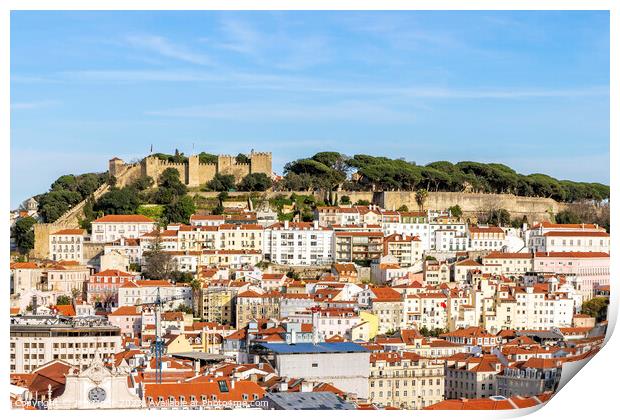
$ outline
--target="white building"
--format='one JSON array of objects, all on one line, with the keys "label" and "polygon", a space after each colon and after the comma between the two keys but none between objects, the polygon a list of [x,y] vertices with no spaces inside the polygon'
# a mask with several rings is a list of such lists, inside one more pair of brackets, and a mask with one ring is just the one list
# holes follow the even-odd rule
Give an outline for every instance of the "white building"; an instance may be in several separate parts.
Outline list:
[{"label": "white building", "polygon": [[468,230],[469,242],[469,251],[502,250],[506,245],[506,236],[504,231],[502,228],[494,226],[470,226]]},{"label": "white building", "polygon": [[111,243],[121,238],[129,238],[136,239],[143,235],[156,229],[157,223],[151,218],[141,215],[107,215],[92,221],[92,229],[91,242],[96,243]]},{"label": "white building", "polygon": [[320,227],[318,220],[312,223],[306,222],[296,223],[285,221],[268,226],[264,231],[263,252],[265,259],[278,264],[297,265],[321,265],[330,264],[333,260],[332,247],[334,232],[331,228]]},{"label": "white building", "polygon": [[192,307],[192,288],[188,285],[174,285],[168,281],[160,280],[134,280],[126,283],[118,289],[118,306],[130,306],[142,304],[155,303],[158,294],[164,302],[163,306],[165,310],[171,310],[175,309],[181,304]]},{"label": "white building", "polygon": [[58,261],[62,260],[67,261],[76,261],[82,264],[83,256],[83,244],[86,231],[82,229],[62,229],[64,230],[57,231],[49,235],[49,258],[54,261]]},{"label": "white building", "polygon": [[103,358],[110,358],[122,350],[121,343],[120,328],[111,325],[104,320],[88,321],[59,321],[52,317],[24,317],[10,326],[10,373],[28,373],[40,366],[51,361],[58,359],[82,368],[86,367],[97,352]]},{"label": "white building", "polygon": [[609,252],[609,234],[606,233],[605,229],[595,224],[559,224],[546,222],[542,222],[533,226],[526,234],[527,244],[531,252],[568,252],[572,251],[579,252]]}]

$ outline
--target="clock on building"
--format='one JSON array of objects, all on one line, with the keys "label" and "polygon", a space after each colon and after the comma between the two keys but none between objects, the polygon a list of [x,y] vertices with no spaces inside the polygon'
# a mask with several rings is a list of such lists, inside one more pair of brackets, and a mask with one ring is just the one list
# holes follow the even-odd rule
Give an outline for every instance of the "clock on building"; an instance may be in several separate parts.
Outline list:
[{"label": "clock on building", "polygon": [[104,401],[106,397],[106,392],[103,388],[99,387],[95,387],[95,388],[90,389],[88,393],[88,400],[94,403],[99,403]]}]

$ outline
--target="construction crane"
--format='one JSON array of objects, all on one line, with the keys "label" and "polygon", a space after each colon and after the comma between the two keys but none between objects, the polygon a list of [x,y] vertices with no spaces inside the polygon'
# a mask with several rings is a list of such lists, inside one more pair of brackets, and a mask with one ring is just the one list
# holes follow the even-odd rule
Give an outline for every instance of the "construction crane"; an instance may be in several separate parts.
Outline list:
[{"label": "construction crane", "polygon": [[155,301],[148,303],[135,304],[132,306],[143,306],[152,307],[153,309],[155,320],[155,339],[151,346],[151,350],[155,358],[156,367],[155,368],[155,382],[159,384],[162,383],[162,361],[164,350],[164,341],[162,336],[161,323],[161,314],[164,304],[170,302],[183,299],[183,296],[173,296],[165,298],[162,298],[160,294],[160,287],[157,287],[156,291]]}]

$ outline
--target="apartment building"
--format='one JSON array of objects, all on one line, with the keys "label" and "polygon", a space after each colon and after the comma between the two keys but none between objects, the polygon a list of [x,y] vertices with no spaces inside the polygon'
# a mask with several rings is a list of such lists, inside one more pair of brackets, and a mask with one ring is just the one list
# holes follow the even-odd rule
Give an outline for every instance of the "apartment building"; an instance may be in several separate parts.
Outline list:
[{"label": "apartment building", "polygon": [[111,325],[104,318],[93,321],[60,321],[52,317],[31,316],[22,318],[10,324],[10,373],[28,373],[40,366],[54,360],[62,360],[81,368],[86,368],[98,351],[100,358],[112,360],[113,355],[121,351],[121,337],[119,328]]},{"label": "apartment building", "polygon": [[62,261],[47,269],[47,290],[50,291],[62,292],[71,297],[76,292],[80,296],[87,290],[86,286],[90,276],[90,269],[74,261]]},{"label": "apartment building", "polygon": [[487,266],[499,266],[500,268],[499,273],[508,276],[522,275],[526,273],[534,270],[534,261],[533,254],[529,253],[518,253],[496,252],[491,252],[482,258],[482,265]]},{"label": "apartment building", "polygon": [[493,226],[469,226],[468,232],[469,242],[469,251],[497,250],[501,250],[507,245],[505,232],[502,228]]},{"label": "apartment building", "polygon": [[53,261],[58,261],[62,260],[69,261],[76,261],[82,264],[84,252],[83,247],[86,231],[82,229],[64,229],[55,232],[49,235],[49,258]]},{"label": "apartment building", "polygon": [[244,328],[253,319],[279,318],[280,302],[281,295],[277,292],[259,292],[251,290],[247,290],[238,294],[236,300],[236,329]]},{"label": "apartment building", "polygon": [[234,289],[223,287],[206,285],[206,287],[201,288],[198,309],[198,313],[202,319],[208,322],[213,322],[225,325],[234,325],[235,307],[235,297],[237,293]]},{"label": "apartment building", "polygon": [[444,362],[440,359],[422,357],[416,353],[404,351],[405,352],[383,352],[371,353],[370,358],[369,394],[371,402],[382,406],[388,406],[406,409],[421,409],[429,405],[442,401],[444,397]]},{"label": "apartment building", "polygon": [[591,299],[594,295],[595,288],[599,286],[608,286],[610,283],[610,257],[608,253],[596,252],[539,252],[534,255],[534,271],[538,273],[553,273],[569,275],[574,275],[578,280],[577,284],[579,293],[583,296],[584,300]]},{"label": "apartment building", "polygon": [[[601,233],[606,233],[605,229],[595,224],[561,224],[546,222],[536,223],[531,229],[526,231],[526,243],[531,252],[591,251],[592,252],[610,252],[599,248],[605,245],[605,235],[596,236]],[[582,249],[574,249],[579,241]],[[588,238],[588,234],[595,235]],[[570,243],[572,238],[573,244]]]},{"label": "apartment building", "polygon": [[333,262],[332,248],[334,233],[333,229],[320,226],[318,220],[311,223],[305,222],[293,222],[285,221],[270,225],[264,230],[263,250],[264,258],[277,264],[298,265],[327,265]]},{"label": "apartment building", "polygon": [[383,252],[383,233],[372,231],[336,231],[334,237],[333,254],[336,262],[350,262],[361,261],[365,262],[379,259]]},{"label": "apartment building", "polygon": [[91,275],[87,283],[87,301],[92,303],[97,302],[117,305],[118,299],[118,289],[127,282],[133,280],[136,276],[132,274],[118,270],[107,270]]},{"label": "apartment building", "polygon": [[96,243],[111,243],[123,238],[137,239],[143,235],[156,229],[157,225],[156,221],[148,217],[141,215],[107,215],[92,221],[92,227],[91,242]]},{"label": "apartment building", "polygon": [[445,376],[445,398],[449,399],[468,398],[466,399],[483,398],[493,396],[497,394],[497,376],[503,369],[503,365],[496,355],[473,355],[465,353],[459,353],[446,359]]},{"label": "apartment building", "polygon": [[130,306],[144,304],[151,304],[155,302],[158,296],[164,302],[163,306],[165,310],[171,310],[175,309],[180,305],[192,307],[193,303],[193,293],[190,286],[183,284],[176,285],[164,280],[131,280],[120,286],[118,290],[118,306]]},{"label": "apartment building", "polygon": [[417,237],[408,236],[399,234],[392,234],[384,238],[383,247],[383,255],[385,256],[390,255],[396,258],[396,260],[400,267],[410,267],[417,264],[420,264],[423,258],[422,241]]}]

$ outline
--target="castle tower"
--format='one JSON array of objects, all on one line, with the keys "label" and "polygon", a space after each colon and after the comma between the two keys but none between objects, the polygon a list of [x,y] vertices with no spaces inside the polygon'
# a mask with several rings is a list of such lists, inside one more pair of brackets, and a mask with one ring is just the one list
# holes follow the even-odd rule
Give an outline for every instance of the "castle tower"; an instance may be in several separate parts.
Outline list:
[{"label": "castle tower", "polygon": [[252,151],[250,154],[250,173],[265,173],[268,177],[272,177],[272,156],[271,152],[256,152]]},{"label": "castle tower", "polygon": [[187,186],[192,187],[196,187],[200,185],[200,164],[198,155],[189,156],[188,161],[186,168],[186,174],[185,174]]},{"label": "castle tower", "polygon": [[115,157],[109,160],[109,174],[116,177],[121,171],[125,164],[125,162],[121,159],[117,157]]}]

